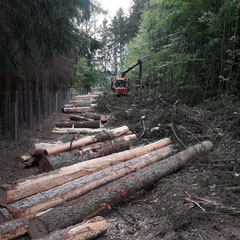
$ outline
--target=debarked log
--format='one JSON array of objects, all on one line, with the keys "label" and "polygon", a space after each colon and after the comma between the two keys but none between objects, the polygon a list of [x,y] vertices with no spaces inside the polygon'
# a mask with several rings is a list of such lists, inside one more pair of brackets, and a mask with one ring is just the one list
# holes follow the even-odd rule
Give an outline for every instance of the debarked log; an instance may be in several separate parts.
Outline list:
[{"label": "debarked log", "polygon": [[77,150],[73,152],[65,152],[58,155],[46,156],[41,157],[39,161],[39,173],[44,173],[48,172],[64,167],[88,160],[105,156],[110,155],[110,154],[122,151],[129,149],[131,146],[131,141],[136,140],[136,134],[131,134],[133,135],[129,135],[118,138],[114,140],[103,142],[99,142],[85,147],[81,150]]},{"label": "debarked log", "polygon": [[54,208],[34,218],[30,221],[29,228],[39,229],[36,231],[43,234],[47,232],[51,232],[60,228],[68,227],[74,223],[80,222],[84,219],[87,219],[97,215],[102,211],[121,202],[130,196],[156,182],[170,174],[178,170],[188,163],[193,156],[202,152],[212,149],[213,145],[211,142],[206,141],[189,148],[171,157],[146,167],[119,179],[80,197],[67,204]]},{"label": "debarked log", "polygon": [[[98,216],[82,223],[69,227],[65,229],[56,231],[43,238],[39,239],[42,240],[87,240],[94,239],[100,236],[106,232],[107,228],[107,223],[103,217]],[[32,236],[36,236],[37,234],[37,229],[31,229],[33,232],[34,230],[33,235],[29,230],[29,235]]]},{"label": "debarked log", "polygon": [[55,123],[55,126],[58,128],[100,128],[101,126],[101,122],[99,121],[90,121],[80,122],[74,121],[76,122],[59,122]]},{"label": "debarked log", "polygon": [[[19,218],[37,214],[41,212],[45,211],[53,207],[59,206],[65,202],[78,197],[99,187],[103,185],[113,181],[137,170],[143,168],[160,160],[164,158],[170,154],[173,150],[172,146],[167,146],[167,147],[151,152],[137,158],[132,159],[126,162],[122,163],[116,165],[83,177],[54,188],[48,190],[18,201],[7,206],[9,213],[7,213],[9,219],[10,212],[13,218]],[[4,213],[6,216],[6,211],[3,213],[0,210],[0,214],[4,220]]]},{"label": "debarked log", "polygon": [[170,144],[171,140],[168,138],[166,138],[139,148],[136,148],[131,150],[127,150],[123,152],[117,153],[111,155],[79,163],[53,171],[49,173],[41,174],[24,179],[17,182],[13,185],[9,184],[5,184],[0,186],[0,202],[5,204],[8,203],[12,203],[20,199],[22,199],[32,195],[55,187],[66,183],[103,169],[117,164],[124,161],[143,155],[147,153],[163,147]]}]

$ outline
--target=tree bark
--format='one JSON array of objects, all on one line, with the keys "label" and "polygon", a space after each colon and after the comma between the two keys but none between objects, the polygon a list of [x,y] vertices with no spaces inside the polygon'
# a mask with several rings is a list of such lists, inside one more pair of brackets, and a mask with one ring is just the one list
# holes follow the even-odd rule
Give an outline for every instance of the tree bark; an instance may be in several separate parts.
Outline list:
[{"label": "tree bark", "polygon": [[98,121],[94,121],[78,122],[58,122],[54,125],[58,128],[101,128],[101,122],[97,120]]},{"label": "tree bark", "polygon": [[93,112],[89,112],[87,113],[83,113],[82,116],[95,120],[100,120],[101,116],[102,115]]},{"label": "tree bark", "polygon": [[[104,218],[98,216],[82,223],[69,227],[65,229],[56,231],[43,238],[39,239],[42,240],[85,240],[94,239],[105,233],[107,230],[107,223],[104,219]],[[38,228],[34,229],[31,228],[31,230],[29,230],[29,234],[32,238],[36,238],[41,237],[42,234],[38,232]]]},{"label": "tree bark", "polygon": [[[102,170],[75,180],[62,185],[44,192],[39,193],[37,194],[8,205],[8,209],[12,215],[13,218],[19,218],[37,214],[37,213],[45,211],[49,209],[60,205],[67,201],[77,198],[84,194],[122,177],[139,169],[143,168],[160,160],[164,158],[171,153],[173,149],[171,145],[166,147],[149,153],[143,156],[132,159],[126,162],[122,163],[116,165]],[[7,216],[10,216],[9,212]],[[3,213],[2,218],[4,219]]]},{"label": "tree bark", "polygon": [[180,169],[194,156],[204,151],[212,149],[213,146],[211,142],[203,142],[202,144],[198,144],[193,147],[190,147],[183,151],[171,157],[151,165],[119,179],[80,197],[67,204],[52,209],[34,218],[30,221],[29,228],[38,227],[38,232],[43,232],[43,228],[46,232],[51,232],[60,228],[68,227],[70,225],[77,222],[81,222],[83,219],[87,219],[97,215],[104,210],[108,209],[112,206],[116,205],[137,192],[160,180],[162,178]]},{"label": "tree bark", "polygon": [[11,221],[10,221],[0,225],[0,240],[9,240],[16,239],[26,234],[28,229],[29,219],[27,218],[22,218]]},{"label": "tree bark", "polygon": [[54,128],[52,131],[52,133],[61,134],[93,134],[100,133],[105,131],[109,131],[109,129],[103,128],[96,129],[84,128]]},{"label": "tree bark", "polygon": [[81,103],[79,104],[83,103],[87,103],[91,104],[92,101],[93,103],[93,99],[85,98],[87,99],[74,99],[69,101],[69,104],[76,104]]},{"label": "tree bark", "polygon": [[47,150],[55,147],[60,146],[64,143],[60,142],[62,143],[58,142],[60,143],[40,143],[32,144],[30,147],[29,151],[31,155],[41,156],[41,155],[45,154]]},{"label": "tree bark", "polygon": [[66,108],[64,106],[63,111],[66,113],[84,113],[89,112],[93,110],[91,107],[80,107]]},{"label": "tree bark", "polygon": [[88,136],[72,142],[68,142],[52,148],[50,149],[46,149],[46,155],[53,155],[58,153],[76,149],[81,147],[84,146],[88,145],[92,143],[108,140],[113,139],[117,137],[121,136],[127,133],[129,130],[127,126],[124,126],[122,127],[107,131],[108,132],[102,132],[96,135],[90,136]]},{"label": "tree bark", "polygon": [[80,107],[90,107],[91,106],[91,102],[89,101],[77,101],[79,102],[74,102],[69,104],[65,104],[64,107],[65,108]]},{"label": "tree bark", "polygon": [[100,158],[90,160],[59,169],[49,173],[43,174],[25,179],[21,181],[16,182],[15,185],[2,185],[0,188],[0,203],[11,203],[24,198],[43,191],[56,187],[84,176],[111,166],[115,165],[119,163],[145,154],[154,150],[159,149],[171,143],[171,139],[167,138],[147,145],[143,147],[137,148],[130,150],[114,154]]},{"label": "tree bark", "polygon": [[47,156],[42,157],[39,161],[39,173],[44,173],[48,172],[64,167],[88,160],[105,156],[109,155],[113,153],[120,152],[129,149],[131,146],[131,140],[136,140],[136,135],[134,134],[132,135],[124,136],[111,141],[101,142],[99,142],[95,144],[90,145],[86,147],[80,151],[68,152],[63,153],[59,155]]},{"label": "tree bark", "polygon": [[34,157],[30,154],[28,154],[18,157],[16,157],[14,161],[14,165],[16,168],[20,168],[23,169],[29,167],[31,167],[33,165],[34,161]]},{"label": "tree bark", "polygon": [[92,119],[78,115],[71,115],[70,118],[70,120],[75,121],[91,121]]}]

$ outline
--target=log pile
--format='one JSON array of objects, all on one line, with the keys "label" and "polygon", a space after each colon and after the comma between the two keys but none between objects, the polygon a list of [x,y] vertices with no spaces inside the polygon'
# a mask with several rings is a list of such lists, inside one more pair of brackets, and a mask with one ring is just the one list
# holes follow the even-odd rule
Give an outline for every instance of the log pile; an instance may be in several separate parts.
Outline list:
[{"label": "log pile", "polygon": [[[106,231],[107,227],[106,221],[101,217],[95,217],[104,210],[108,209],[151,184],[183,167],[194,156],[212,148],[212,142],[203,142],[173,155],[175,149],[170,138],[165,138],[149,144],[133,148],[131,143],[136,140],[136,135],[131,133],[126,125],[118,128],[102,130],[97,133],[64,143],[59,141],[54,143],[36,143],[31,146],[28,154],[18,158],[15,164],[21,167],[39,163],[40,174],[26,178],[10,184],[4,184],[0,186],[0,240],[15,239],[28,233],[32,238],[53,239],[93,239]],[[70,129],[81,130],[88,124],[107,122],[109,119],[109,115],[99,115],[92,112],[81,115],[70,115],[70,121],[77,121],[78,128],[72,128],[71,123],[57,123],[59,127],[70,127]],[[64,108],[80,108],[84,103],[90,104],[99,94],[90,94],[82,96],[78,96]],[[100,129],[87,128],[88,130],[95,131]]]}]

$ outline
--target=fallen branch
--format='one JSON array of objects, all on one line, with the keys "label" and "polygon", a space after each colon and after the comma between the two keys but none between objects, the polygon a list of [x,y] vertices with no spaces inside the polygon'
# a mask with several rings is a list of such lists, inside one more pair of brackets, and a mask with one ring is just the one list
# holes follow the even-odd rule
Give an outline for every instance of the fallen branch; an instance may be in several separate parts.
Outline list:
[{"label": "fallen branch", "polygon": [[206,208],[207,208],[214,211],[214,213],[225,213],[231,215],[239,215],[240,213],[240,208],[237,208],[229,206],[219,203],[215,201],[210,200],[202,198],[195,197],[189,196],[184,198],[185,202],[189,203],[193,203],[193,208],[195,204],[197,206],[203,211],[206,212]]}]

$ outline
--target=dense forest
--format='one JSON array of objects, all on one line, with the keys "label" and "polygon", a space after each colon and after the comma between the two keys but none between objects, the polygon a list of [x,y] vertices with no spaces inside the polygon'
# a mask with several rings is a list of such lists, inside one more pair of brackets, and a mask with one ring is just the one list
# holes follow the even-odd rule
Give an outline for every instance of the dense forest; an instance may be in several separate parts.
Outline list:
[{"label": "dense forest", "polygon": [[[124,13],[123,8],[119,9],[113,19],[109,20],[105,18],[101,24],[97,21],[99,14],[104,15],[105,11],[99,2],[87,0],[55,1],[43,1],[35,0],[30,2],[10,0],[0,2],[1,16],[0,23],[2,31],[0,38],[1,65],[1,86],[4,90],[8,77],[12,82],[11,88],[18,88],[21,81],[33,81],[37,73],[41,72],[48,76],[47,85],[55,89],[64,87],[85,88],[89,89],[96,86],[109,86],[109,77],[118,75],[125,68],[138,59],[143,60],[143,84],[145,88],[145,93],[155,96],[162,96],[170,101],[180,98],[183,102],[195,104],[210,98],[217,98],[225,96],[235,99],[240,91],[240,45],[239,30],[240,0],[219,1],[187,0],[180,1],[174,0],[133,0],[128,13]],[[130,78],[136,78],[137,71],[135,70],[128,74]],[[39,85],[43,84],[40,80]]]}]

